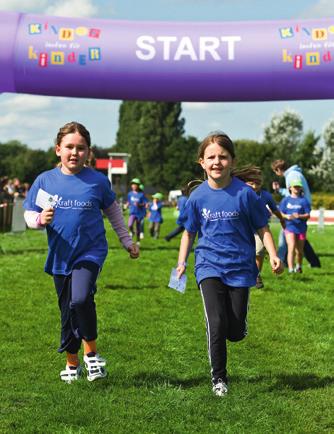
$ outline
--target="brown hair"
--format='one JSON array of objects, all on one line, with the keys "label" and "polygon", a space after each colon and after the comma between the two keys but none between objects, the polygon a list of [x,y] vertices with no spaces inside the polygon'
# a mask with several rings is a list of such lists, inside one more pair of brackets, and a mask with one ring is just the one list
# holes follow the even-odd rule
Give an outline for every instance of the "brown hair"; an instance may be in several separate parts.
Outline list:
[{"label": "brown hair", "polygon": [[[233,159],[235,158],[235,152],[234,145],[232,141],[227,134],[220,131],[218,131],[209,134],[201,143],[199,147],[197,157],[198,161],[204,157],[205,150],[210,144],[215,143],[227,150]],[[248,165],[240,168],[233,168],[231,171],[231,176],[234,176],[245,182],[252,182],[262,184],[262,175],[261,170],[258,166]],[[185,188],[186,195],[190,195],[192,191],[198,187],[204,180],[197,179],[189,182]]]},{"label": "brown hair", "polygon": [[221,131],[215,131],[206,136],[199,146],[197,157],[198,161],[203,158],[204,158],[204,154],[206,149],[210,144],[215,143],[222,147],[223,148],[228,151],[232,158],[233,160],[235,157],[235,152],[234,145],[232,141],[229,137],[228,135]]},{"label": "brown hair", "polygon": [[284,161],[286,160],[279,159],[277,160],[276,160],[271,163],[271,167],[273,171],[276,171],[278,169],[284,172],[288,167],[286,162]]},{"label": "brown hair", "polygon": [[56,145],[60,145],[60,144],[62,140],[67,134],[78,133],[84,138],[89,148],[91,145],[91,140],[89,131],[85,128],[85,126],[77,122],[73,121],[66,124],[62,127],[59,129],[55,142]]}]

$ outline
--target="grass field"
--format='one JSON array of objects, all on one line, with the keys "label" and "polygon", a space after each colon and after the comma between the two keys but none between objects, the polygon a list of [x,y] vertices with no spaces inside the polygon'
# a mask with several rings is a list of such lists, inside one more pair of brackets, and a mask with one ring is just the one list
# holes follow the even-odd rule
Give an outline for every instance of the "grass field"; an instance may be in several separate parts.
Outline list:
[{"label": "grass field", "polygon": [[[264,269],[265,290],[252,289],[249,316],[249,335],[244,341],[229,346],[229,365],[230,387],[228,396],[220,399],[212,395],[210,381],[202,303],[192,272],[193,255],[190,260],[187,290],[184,295],[167,288],[170,270],[177,260],[179,238],[169,242],[146,238],[142,241],[141,258],[137,261],[131,260],[108,228],[109,255],[99,280],[96,298],[99,323],[99,351],[108,361],[109,377],[93,384],[83,379],[69,386],[59,381],[59,371],[64,368],[64,356],[56,353],[59,337],[59,316],[55,292],[51,278],[42,271],[47,250],[45,233],[29,230],[25,234],[0,234],[1,384],[1,433],[241,433],[334,433],[334,377],[333,372],[334,350],[333,334],[334,256],[334,227],[326,227],[322,233],[312,226],[309,230],[309,239],[320,256],[322,269],[310,269],[305,265],[303,275],[273,277],[266,261]],[[165,221],[162,227],[162,237],[175,226],[172,211],[165,212]],[[277,237],[278,226],[273,225],[273,231]]]}]

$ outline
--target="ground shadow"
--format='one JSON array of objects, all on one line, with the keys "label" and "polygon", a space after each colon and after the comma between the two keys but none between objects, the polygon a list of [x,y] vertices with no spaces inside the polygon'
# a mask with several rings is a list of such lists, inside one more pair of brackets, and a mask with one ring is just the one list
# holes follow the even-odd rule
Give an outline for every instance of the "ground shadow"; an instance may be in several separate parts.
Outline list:
[{"label": "ground shadow", "polygon": [[134,383],[140,386],[151,387],[163,386],[167,386],[187,388],[195,387],[204,384],[208,384],[208,376],[202,376],[187,378],[180,378],[171,376],[167,374],[154,372],[141,372],[136,374],[132,377]]},{"label": "ground shadow", "polygon": [[334,257],[334,253],[318,253],[316,254],[320,257]]},{"label": "ground shadow", "polygon": [[150,289],[161,288],[161,285],[153,284],[144,285],[136,284],[130,283],[132,284],[127,285],[121,284],[114,284],[100,285],[101,289],[114,291],[117,290],[141,290]]},{"label": "ground shadow", "polygon": [[244,376],[234,376],[230,378],[231,382],[236,382],[241,383],[245,382],[252,383],[259,383],[274,380],[274,384],[271,384],[268,389],[270,391],[278,391],[284,388],[289,387],[293,390],[298,391],[313,389],[321,389],[334,384],[334,377],[327,376],[323,377],[310,373],[303,374],[290,374],[268,375],[261,375],[249,378],[247,378]]},{"label": "ground shadow", "polygon": [[292,389],[297,391],[301,391],[311,389],[319,389],[334,384],[334,377],[330,377],[328,376],[324,377],[320,377],[314,374],[308,373],[304,374],[300,374],[288,375],[284,374],[277,376],[277,383],[273,387],[273,389],[278,390],[283,386],[284,387],[288,386]]},{"label": "ground shadow", "polygon": [[179,378],[162,373],[146,372],[137,373],[131,377],[124,377],[114,372],[109,375],[104,381],[96,382],[96,387],[106,391],[114,389],[115,385],[120,385],[124,388],[134,388],[132,387],[149,389],[158,388],[177,388],[190,389],[190,388],[206,384],[207,385],[209,380],[208,376],[203,376],[188,378]]},{"label": "ground shadow", "polygon": [[13,256],[21,255],[25,254],[38,253],[47,253],[48,249],[44,247],[42,248],[29,248],[13,250],[9,250],[1,248],[0,251],[0,255]]}]

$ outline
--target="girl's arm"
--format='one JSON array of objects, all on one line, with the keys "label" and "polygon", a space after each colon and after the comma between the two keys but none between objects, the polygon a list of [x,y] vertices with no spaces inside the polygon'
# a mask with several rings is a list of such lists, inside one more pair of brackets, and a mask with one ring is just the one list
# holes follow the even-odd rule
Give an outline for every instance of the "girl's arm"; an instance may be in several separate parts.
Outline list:
[{"label": "girl's arm", "polygon": [[304,213],[306,214],[297,214],[298,216],[297,218],[304,220],[308,220],[310,218],[310,214],[308,213]]},{"label": "girl's arm", "polygon": [[272,267],[272,271],[277,274],[279,274],[283,272],[283,265],[280,259],[277,255],[277,254],[273,238],[270,230],[268,226],[267,225],[262,228],[258,229],[257,232],[261,239],[268,253],[270,258],[270,262]]},{"label": "girl's arm", "polygon": [[285,229],[286,225],[283,214],[277,209],[278,210],[273,211],[273,215],[274,213],[275,215],[280,221],[280,223],[283,229]]},{"label": "girl's arm", "polygon": [[191,249],[196,236],[196,233],[192,233],[187,231],[188,230],[184,230],[181,239],[179,251],[177,271],[178,273],[178,278],[180,278],[184,273],[186,269],[186,264],[189,253]]},{"label": "girl's arm", "polygon": [[49,208],[44,210],[40,213],[36,211],[30,210],[28,210],[24,212],[24,216],[26,223],[29,228],[36,229],[41,229],[45,228],[45,226],[51,223],[54,215],[54,210],[53,208]]},{"label": "girl's arm", "polygon": [[139,255],[139,249],[137,245],[133,243],[131,238],[125,225],[122,213],[118,204],[115,200],[111,206],[103,210],[104,213],[108,219],[111,224],[124,248],[130,253],[130,258],[137,258]]}]

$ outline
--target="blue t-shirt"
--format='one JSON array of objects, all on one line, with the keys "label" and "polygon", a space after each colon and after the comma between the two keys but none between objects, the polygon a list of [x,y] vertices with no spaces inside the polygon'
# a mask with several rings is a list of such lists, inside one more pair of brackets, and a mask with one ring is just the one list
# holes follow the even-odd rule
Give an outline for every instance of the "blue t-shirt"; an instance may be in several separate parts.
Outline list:
[{"label": "blue t-shirt", "polygon": [[[286,214],[290,215],[294,213],[302,214],[306,214],[310,213],[311,209],[310,204],[305,197],[300,197],[294,198],[290,196],[286,196],[288,197],[283,198],[279,205],[280,211]],[[302,219],[297,219],[289,220],[285,219],[286,223],[286,228],[287,230],[296,234],[305,233],[307,230],[307,224],[306,220]]]},{"label": "blue t-shirt", "polygon": [[163,222],[162,213],[162,209],[163,205],[160,201],[156,203],[150,203],[149,208],[150,213],[149,220],[151,222],[157,223],[161,223]]},{"label": "blue t-shirt", "polygon": [[267,216],[263,203],[253,189],[234,176],[231,182],[225,189],[212,189],[205,180],[189,197],[183,215],[182,223],[187,231],[193,233],[198,233],[198,241],[195,251],[195,274],[198,285],[204,278],[219,277],[225,284],[235,287],[249,287],[255,285],[258,272],[255,260],[255,248],[254,231],[267,225]]},{"label": "blue t-shirt", "polygon": [[146,201],[145,200],[145,196],[143,192],[131,191],[128,193],[129,213],[131,215],[133,215],[140,219],[143,218],[143,211],[145,208]]},{"label": "blue t-shirt", "polygon": [[178,198],[177,203],[177,207],[180,213],[182,212],[183,208],[184,208],[188,198],[187,197],[187,196],[182,195]]},{"label": "blue t-shirt", "polygon": [[37,177],[30,189],[24,204],[24,209],[42,212],[41,208],[36,205],[36,196],[40,188],[50,194],[58,196],[52,223],[46,226],[49,249],[44,271],[50,274],[58,274],[67,275],[71,273],[74,265],[80,261],[91,261],[96,263],[101,267],[107,255],[108,248],[101,209],[107,209],[115,200],[115,194],[111,189],[109,181],[104,175],[90,168],[83,168],[81,172],[75,175],[64,175],[58,167],[51,170],[44,172]]},{"label": "blue t-shirt", "polygon": [[139,207],[139,219],[141,220],[145,218],[146,214],[146,206],[148,203],[149,202],[147,198],[143,192],[143,202],[144,206]]}]

